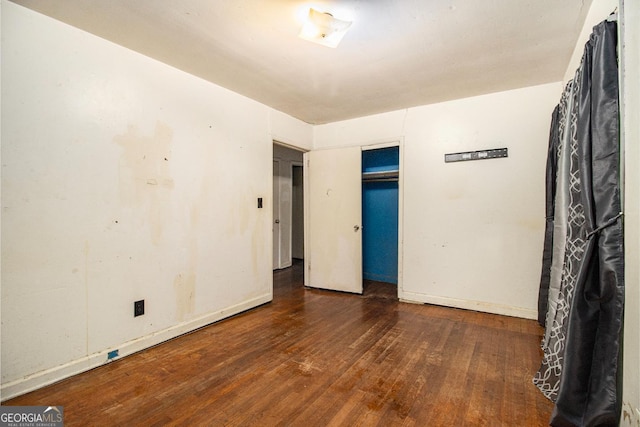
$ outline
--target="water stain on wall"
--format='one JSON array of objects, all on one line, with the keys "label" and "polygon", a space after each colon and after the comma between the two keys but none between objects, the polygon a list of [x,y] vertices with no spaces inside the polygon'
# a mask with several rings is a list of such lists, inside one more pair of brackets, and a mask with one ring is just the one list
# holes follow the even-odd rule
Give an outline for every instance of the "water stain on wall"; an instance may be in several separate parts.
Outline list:
[{"label": "water stain on wall", "polygon": [[193,313],[195,309],[195,293],[196,275],[192,271],[184,275],[179,273],[174,280],[174,284],[176,306],[177,320],[182,321],[186,319],[188,315]]},{"label": "water stain on wall", "polygon": [[261,221],[263,221],[262,216],[258,216],[255,220],[251,236],[251,251],[252,271],[255,278],[260,277],[263,267],[263,263],[260,262],[267,256],[265,242],[271,242],[268,238],[268,234],[272,233],[270,228],[262,226]]},{"label": "water stain on wall", "polygon": [[89,288],[89,253],[90,249],[88,240],[85,240],[83,249],[84,261],[84,286],[87,291]]},{"label": "water stain on wall", "polygon": [[145,135],[134,125],[130,125],[125,134],[115,136],[113,141],[122,148],[119,169],[119,182],[120,200],[124,205],[134,207],[142,217],[148,221],[152,242],[157,245],[161,241],[164,227],[169,219],[168,203],[174,184],[170,169],[171,159],[171,145],[173,137],[173,130],[164,123],[158,122],[152,135]]},{"label": "water stain on wall", "polygon": [[443,198],[447,200],[458,200],[466,197],[467,189],[462,185],[455,184],[449,182],[441,187]]},{"label": "water stain on wall", "polygon": [[544,225],[545,227],[544,218],[522,218],[517,221],[517,225],[528,230],[537,231],[544,231]]},{"label": "water stain on wall", "polygon": [[178,321],[182,321],[187,320],[195,311],[196,284],[198,257],[197,224],[199,221],[199,213],[197,209],[194,205],[191,210],[191,225],[187,242],[187,253],[185,269],[183,273],[177,275],[174,281],[174,286],[176,306],[176,316]]},{"label": "water stain on wall", "polygon": [[223,225],[226,236],[237,237],[235,236],[243,235],[251,230],[252,214],[255,207],[256,200],[253,193],[242,192],[237,194],[237,201],[232,204],[225,207],[225,209],[228,213],[227,220]]}]

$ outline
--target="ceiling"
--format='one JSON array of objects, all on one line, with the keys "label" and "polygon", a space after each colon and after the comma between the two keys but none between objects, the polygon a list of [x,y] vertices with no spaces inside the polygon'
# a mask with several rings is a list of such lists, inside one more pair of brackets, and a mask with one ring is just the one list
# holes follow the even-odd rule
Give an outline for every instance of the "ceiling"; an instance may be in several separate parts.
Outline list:
[{"label": "ceiling", "polygon": [[[262,0],[13,0],[20,4],[227,88],[309,123],[320,124],[421,105],[562,80],[591,2],[587,0],[340,0],[324,1]],[[302,19],[310,6],[339,18],[354,22],[336,50],[297,38]]]}]

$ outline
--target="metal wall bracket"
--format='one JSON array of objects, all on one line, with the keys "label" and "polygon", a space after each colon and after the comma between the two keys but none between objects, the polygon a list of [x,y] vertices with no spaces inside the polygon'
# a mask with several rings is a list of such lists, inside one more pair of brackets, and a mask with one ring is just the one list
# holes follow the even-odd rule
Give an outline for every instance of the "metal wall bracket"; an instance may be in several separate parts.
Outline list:
[{"label": "metal wall bracket", "polygon": [[503,158],[508,157],[508,148],[501,148],[497,149],[491,149],[475,151],[445,154],[445,163],[462,161],[477,160],[489,159],[498,158]]}]

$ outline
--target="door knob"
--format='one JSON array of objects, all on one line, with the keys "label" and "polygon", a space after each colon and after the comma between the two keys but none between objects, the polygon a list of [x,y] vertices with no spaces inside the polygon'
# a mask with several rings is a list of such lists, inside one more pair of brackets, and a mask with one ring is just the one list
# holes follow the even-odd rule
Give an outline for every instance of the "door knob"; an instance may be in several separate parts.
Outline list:
[{"label": "door knob", "polygon": [[280,222],[279,219],[276,219],[275,222],[277,224],[281,223]]},{"label": "door knob", "polygon": [[358,225],[354,225],[354,232],[357,232],[360,228]]}]

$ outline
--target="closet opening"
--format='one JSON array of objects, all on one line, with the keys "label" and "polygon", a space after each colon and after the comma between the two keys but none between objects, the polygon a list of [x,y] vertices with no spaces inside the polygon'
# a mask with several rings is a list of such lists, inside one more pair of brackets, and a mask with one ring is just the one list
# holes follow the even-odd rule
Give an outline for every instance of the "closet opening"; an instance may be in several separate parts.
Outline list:
[{"label": "closet opening", "polygon": [[362,150],[362,232],[363,280],[366,287],[368,281],[395,285],[397,296],[398,274],[399,184],[399,146],[367,150]]}]

